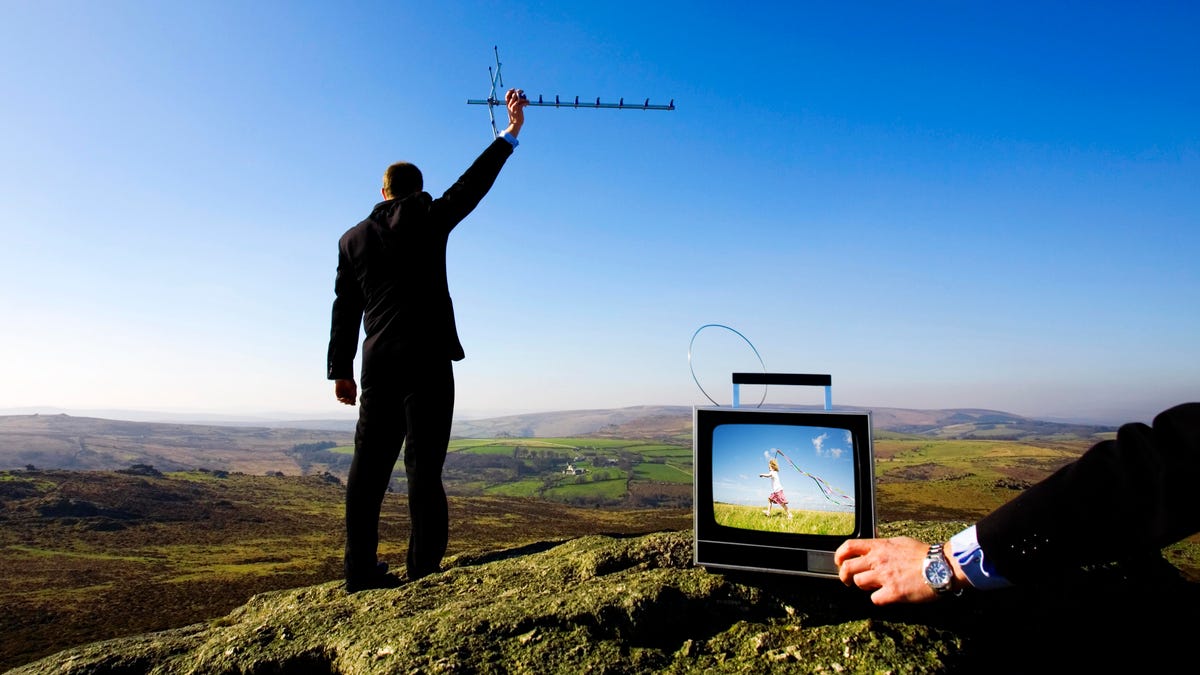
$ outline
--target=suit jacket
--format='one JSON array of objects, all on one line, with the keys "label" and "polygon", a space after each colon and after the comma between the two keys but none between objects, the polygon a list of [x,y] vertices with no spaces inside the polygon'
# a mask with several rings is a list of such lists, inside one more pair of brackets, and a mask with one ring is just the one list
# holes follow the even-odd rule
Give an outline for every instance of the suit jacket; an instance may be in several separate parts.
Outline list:
[{"label": "suit jacket", "polygon": [[446,271],[446,250],[449,233],[475,208],[491,187],[514,147],[507,140],[496,138],[443,196],[435,200],[426,191],[378,203],[369,216],[340,237],[327,367],[327,379],[352,379],[360,326],[364,328],[362,375],[364,388],[373,372],[386,373],[418,366],[425,362],[446,363],[445,359],[460,360],[465,356],[457,331]]},{"label": "suit jacket", "polygon": [[1138,422],[1121,426],[1115,439],[1097,443],[1078,459],[1032,487],[976,523],[976,533],[983,552],[1000,574],[1017,584],[1045,582],[1084,568],[1156,554],[1161,548],[1200,531],[1200,403],[1184,403],[1158,414],[1150,427]]}]

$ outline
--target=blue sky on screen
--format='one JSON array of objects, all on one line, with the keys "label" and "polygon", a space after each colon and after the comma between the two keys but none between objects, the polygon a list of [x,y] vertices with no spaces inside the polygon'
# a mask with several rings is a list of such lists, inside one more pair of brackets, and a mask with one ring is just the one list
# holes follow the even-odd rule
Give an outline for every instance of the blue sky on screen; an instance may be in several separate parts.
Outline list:
[{"label": "blue sky on screen", "polygon": [[[430,193],[441,194],[492,138],[486,108],[465,101],[486,96],[498,46],[504,83],[536,95],[676,103],[675,111],[530,109],[519,147],[487,198],[450,238],[449,275],[467,359],[456,366],[460,415],[652,404],[709,405],[689,366],[718,404],[729,404],[728,372],[761,369],[747,343],[713,332],[687,352],[694,330],[708,323],[728,325],[748,337],[768,371],[832,374],[835,404],[862,407],[989,408],[1042,417],[1145,419],[1167,405],[1200,398],[1200,189],[1200,5],[1181,2],[832,3],[604,2],[90,2],[0,2],[0,155],[0,352],[7,358],[0,408],[113,408],[350,418],[356,411],[336,403],[324,372],[337,237],[371,211],[385,165],[403,158],[421,166]],[[820,402],[819,396],[771,389],[767,403]]]},{"label": "blue sky on screen", "polygon": [[[854,496],[852,440],[848,431],[839,429],[786,425],[740,424],[722,424],[713,429],[713,501],[734,504],[766,506],[772,483],[759,475],[769,471],[768,458],[776,458],[779,468],[779,476],[790,508],[798,510],[853,511],[852,507],[834,502],[826,497],[816,481],[806,474],[817,477],[834,489],[836,497]],[[777,455],[781,451],[792,463]]]}]

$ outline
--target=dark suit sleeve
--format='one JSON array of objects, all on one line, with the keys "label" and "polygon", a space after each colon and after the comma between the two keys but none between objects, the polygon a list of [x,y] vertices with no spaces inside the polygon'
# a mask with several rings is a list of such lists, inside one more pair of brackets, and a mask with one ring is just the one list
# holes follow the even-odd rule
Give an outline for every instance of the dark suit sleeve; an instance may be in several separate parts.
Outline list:
[{"label": "dark suit sleeve", "polygon": [[471,213],[491,188],[504,165],[513,152],[513,145],[502,138],[498,138],[493,141],[452,186],[439,199],[435,200],[431,208],[431,214],[440,222],[444,223],[448,229],[452,229]]},{"label": "dark suit sleeve", "polygon": [[344,239],[339,245],[339,258],[335,283],[335,297],[332,308],[331,331],[327,357],[327,379],[354,379],[353,363],[358,348],[359,332],[364,306],[363,294],[352,262],[347,252]]},{"label": "dark suit sleeve", "polygon": [[979,521],[976,530],[981,549],[1000,574],[1017,584],[1051,581],[1057,576],[1087,567],[1122,561],[1154,552],[1200,530],[1200,403],[1186,403],[1160,413],[1149,426],[1137,422],[1121,426],[1115,439],[1098,443],[1080,457]]}]

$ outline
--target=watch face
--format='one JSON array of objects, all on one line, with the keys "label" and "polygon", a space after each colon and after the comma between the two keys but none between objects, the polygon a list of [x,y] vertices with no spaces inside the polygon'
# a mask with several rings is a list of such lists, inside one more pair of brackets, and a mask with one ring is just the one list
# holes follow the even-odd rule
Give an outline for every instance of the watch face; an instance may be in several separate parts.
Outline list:
[{"label": "watch face", "polygon": [[951,572],[948,565],[941,559],[936,558],[931,560],[924,570],[924,575],[927,582],[932,586],[936,588],[942,587],[948,585],[951,577]]}]

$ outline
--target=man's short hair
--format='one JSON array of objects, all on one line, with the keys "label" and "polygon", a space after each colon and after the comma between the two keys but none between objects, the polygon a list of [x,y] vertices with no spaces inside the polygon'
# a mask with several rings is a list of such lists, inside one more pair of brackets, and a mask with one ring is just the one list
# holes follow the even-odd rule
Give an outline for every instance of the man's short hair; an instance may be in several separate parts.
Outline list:
[{"label": "man's short hair", "polygon": [[413,164],[406,162],[395,162],[388,167],[383,177],[383,186],[384,196],[389,199],[406,197],[423,189],[423,178],[419,169]]}]

